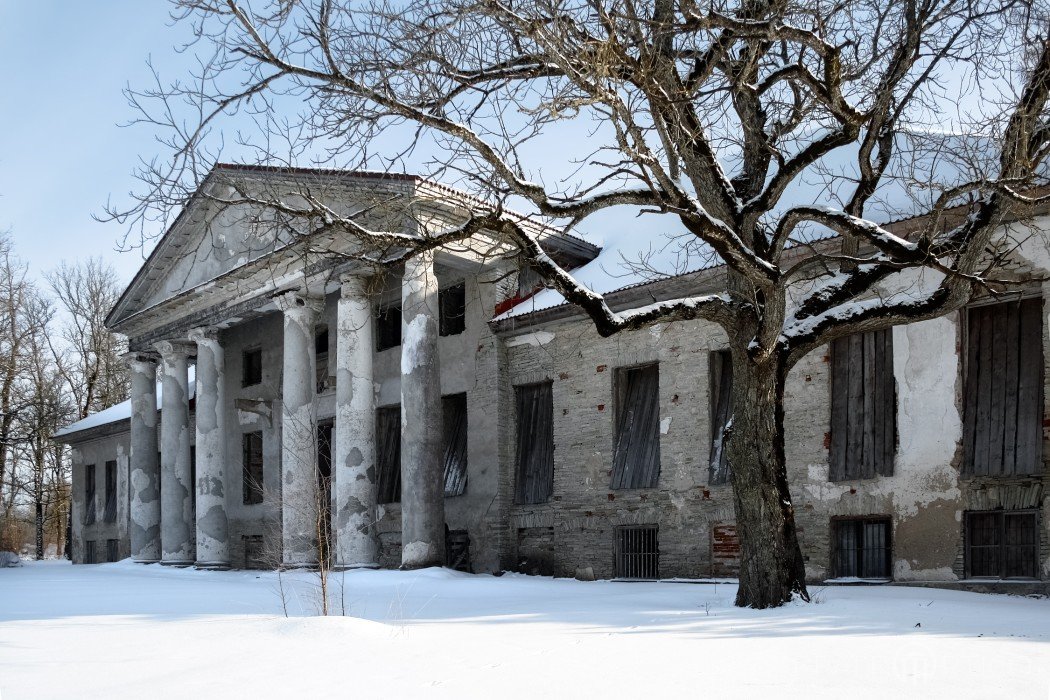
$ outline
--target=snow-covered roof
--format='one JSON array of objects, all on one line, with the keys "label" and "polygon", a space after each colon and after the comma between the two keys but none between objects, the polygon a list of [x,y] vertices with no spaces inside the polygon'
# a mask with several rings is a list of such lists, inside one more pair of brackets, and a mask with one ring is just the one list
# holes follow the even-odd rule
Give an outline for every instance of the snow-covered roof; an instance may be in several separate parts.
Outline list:
[{"label": "snow-covered roof", "polygon": [[[131,416],[131,399],[125,401],[88,416],[57,431],[54,436],[55,439],[66,437],[96,428],[125,420],[129,420]],[[158,383],[156,390],[157,410],[161,410],[162,398],[162,384]],[[192,378],[189,382],[189,394],[192,399],[195,395],[195,382]]]}]

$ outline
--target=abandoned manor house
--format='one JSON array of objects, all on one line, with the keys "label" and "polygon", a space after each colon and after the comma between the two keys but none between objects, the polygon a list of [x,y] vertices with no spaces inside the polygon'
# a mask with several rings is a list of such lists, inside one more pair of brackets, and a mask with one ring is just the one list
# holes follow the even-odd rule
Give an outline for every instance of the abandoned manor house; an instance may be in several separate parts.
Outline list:
[{"label": "abandoned manor house", "polygon": [[[677,321],[601,338],[584,314],[547,288],[495,234],[421,253],[385,274],[369,263],[390,251],[362,251],[350,236],[331,231],[298,236],[251,202],[308,191],[374,231],[435,231],[455,225],[474,199],[456,190],[412,175],[218,165],[166,232],[109,315],[108,326],[129,339],[131,399],[64,428],[57,439],[71,447],[73,474],[73,560],[84,564],[123,559],[202,568],[311,567],[323,556],[334,568],[419,566],[440,563],[463,570],[631,579],[733,577],[740,566],[729,465],[720,446],[732,414],[730,362],[724,330],[707,321]],[[1018,282],[1008,295],[982,296],[962,312],[840,340],[804,358],[789,375],[784,417],[790,483],[809,580],[917,582],[1046,590],[1050,575],[1046,366],[1050,348],[1050,217],[1042,213],[1022,227],[1005,272]],[[725,268],[711,265],[654,279],[624,279],[606,297],[616,309],[725,288]],[[617,267],[621,252],[524,220],[550,257],[577,274]],[[887,225],[906,234],[914,220]]]}]

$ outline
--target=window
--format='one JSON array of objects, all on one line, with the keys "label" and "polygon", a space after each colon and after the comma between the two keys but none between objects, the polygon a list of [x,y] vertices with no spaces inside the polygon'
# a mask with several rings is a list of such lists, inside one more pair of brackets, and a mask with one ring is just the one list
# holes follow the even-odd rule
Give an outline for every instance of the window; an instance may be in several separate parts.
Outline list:
[{"label": "window", "polygon": [[877,476],[892,476],[896,447],[896,391],[893,370],[893,349],[891,328],[879,331],[855,334],[832,342],[831,351],[831,439],[829,459],[831,481],[873,478]]},{"label": "window", "polygon": [[890,560],[890,524],[887,518],[852,518],[832,520],[832,573],[834,578],[891,579]]},{"label": "window", "polygon": [[727,483],[730,477],[725,441],[732,413],[732,366],[730,351],[716,351],[709,354],[711,436],[708,483],[712,485],[719,485]]},{"label": "window", "polygon": [[616,542],[615,551],[615,578],[638,579],[659,579],[659,556],[658,527],[654,525],[618,527],[615,531]]},{"label": "window", "polygon": [[1039,547],[1038,516],[1036,511],[997,511],[969,512],[965,514],[966,534],[966,552],[967,576],[975,578],[1037,578],[1039,566],[1038,553]]},{"label": "window", "polygon": [[377,313],[375,332],[376,336],[376,352],[396,347],[401,344],[402,322],[402,311],[399,303],[380,307]]},{"label": "window", "polygon": [[376,418],[377,464],[378,468],[377,501],[383,504],[401,502],[401,410],[399,406],[377,408]]},{"label": "window", "polygon": [[465,329],[465,283],[461,282],[439,291],[439,336],[447,336],[461,334]]},{"label": "window", "polygon": [[117,519],[117,465],[116,461],[107,461],[105,465],[105,491],[104,493],[105,501],[103,521],[107,523],[115,523]]},{"label": "window", "polygon": [[248,349],[244,351],[242,357],[242,386],[245,387],[256,385],[262,383],[262,352],[261,348]]},{"label": "window", "polygon": [[264,546],[264,541],[262,535],[243,535],[242,540],[244,548],[244,569],[266,569],[266,560]]},{"label": "window", "polygon": [[119,540],[115,539],[106,539],[106,562],[116,562],[120,560],[119,553]]},{"label": "window", "polygon": [[85,507],[84,520],[84,525],[89,525],[95,523],[96,519],[96,483],[95,464],[85,465],[85,490],[84,503]]},{"label": "window", "polygon": [[94,540],[86,540],[84,543],[84,547],[83,564],[93,564],[97,563],[96,544]]},{"label": "window", "polygon": [[329,332],[327,326],[321,326],[316,329],[315,336],[316,376],[317,393],[322,393],[328,389],[329,371],[328,353],[329,351]]},{"label": "window", "polygon": [[467,399],[465,393],[442,397],[444,445],[444,495],[448,497],[461,495],[465,493],[467,482]]},{"label": "window", "polygon": [[242,464],[243,504],[248,505],[259,504],[263,502],[263,480],[264,476],[263,437],[261,431],[242,434],[243,459]]},{"label": "window", "polygon": [[1042,469],[1043,368],[1042,353],[1042,300],[1036,298],[969,309],[967,317],[967,333],[963,473],[969,475],[1020,475],[1041,473]]},{"label": "window", "polygon": [[611,489],[653,488],[657,486],[660,468],[659,397],[659,381],[658,364],[619,369],[616,378],[617,393],[616,442],[614,454]]},{"label": "window", "polygon": [[550,381],[515,387],[517,419],[516,474],[515,501],[520,504],[537,504],[549,501],[553,490],[553,410],[552,383]]}]

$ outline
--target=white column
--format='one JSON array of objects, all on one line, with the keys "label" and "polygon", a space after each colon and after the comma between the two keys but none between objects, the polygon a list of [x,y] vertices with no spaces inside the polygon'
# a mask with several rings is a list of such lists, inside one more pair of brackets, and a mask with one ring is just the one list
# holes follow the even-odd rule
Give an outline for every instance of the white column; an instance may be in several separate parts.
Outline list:
[{"label": "white column", "polygon": [[275,299],[284,316],[283,380],[282,391],[281,459],[282,475],[281,495],[283,550],[283,565],[290,567],[311,566],[317,563],[318,541],[323,496],[318,484],[316,425],[316,362],[314,326],[322,299],[288,291]]},{"label": "white column", "polygon": [[191,566],[195,562],[194,491],[191,480],[189,420],[188,363],[195,349],[191,343],[179,340],[158,342],[155,346],[161,355],[162,379],[161,441],[161,564],[177,566]]},{"label": "white column", "polygon": [[228,521],[225,494],[225,456],[227,444],[224,363],[224,350],[219,342],[217,329],[201,328],[190,332],[189,337],[197,345],[195,409],[196,451],[196,566],[203,568],[228,568],[230,563]]},{"label": "white column", "polygon": [[442,469],[442,423],[438,347],[438,282],[434,272],[432,252],[425,252],[406,261],[402,292],[402,310],[403,330],[401,364],[402,480],[402,569],[445,565],[443,474]]},{"label": "white column", "polygon": [[127,353],[124,357],[131,371],[130,482],[130,516],[129,531],[132,559],[139,563],[155,563],[161,559],[161,538],[160,467],[158,459],[156,384],[157,358],[149,353]]},{"label": "white column", "polygon": [[334,496],[333,510],[336,539],[336,566],[344,568],[378,567],[378,542],[376,530],[376,484],[375,397],[373,377],[374,334],[371,305],[367,292],[367,279],[357,275],[345,275],[342,279],[341,295],[337,309],[337,359],[336,414],[333,464]]}]

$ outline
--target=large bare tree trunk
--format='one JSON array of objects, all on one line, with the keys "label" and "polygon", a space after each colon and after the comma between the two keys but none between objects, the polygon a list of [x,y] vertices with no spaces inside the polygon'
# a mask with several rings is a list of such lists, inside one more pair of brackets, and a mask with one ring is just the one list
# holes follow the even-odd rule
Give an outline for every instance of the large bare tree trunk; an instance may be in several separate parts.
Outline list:
[{"label": "large bare tree trunk", "polygon": [[733,349],[733,377],[734,409],[727,447],[733,486],[738,534],[741,545],[741,566],[736,604],[760,609],[779,606],[797,594],[807,600],[804,564],[798,540],[792,502],[788,487],[783,435],[784,372],[776,359],[769,359],[759,363],[749,359],[746,346]]}]

